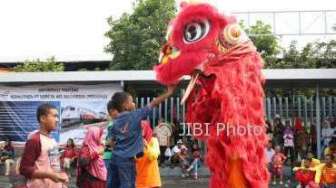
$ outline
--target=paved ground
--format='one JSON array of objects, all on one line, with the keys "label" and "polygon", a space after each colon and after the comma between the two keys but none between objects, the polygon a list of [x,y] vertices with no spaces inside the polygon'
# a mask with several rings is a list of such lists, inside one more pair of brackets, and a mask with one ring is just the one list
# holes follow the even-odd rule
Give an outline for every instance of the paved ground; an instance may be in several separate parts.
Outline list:
[{"label": "paved ground", "polygon": [[[172,168],[166,167],[168,168],[161,168],[162,184],[163,182],[162,188],[207,188],[208,186],[209,178],[209,173],[207,169],[205,168],[201,168],[200,170],[200,174],[201,178],[197,180],[194,180],[190,178],[184,178],[180,177],[180,169],[178,168]],[[19,176],[12,176],[8,177],[4,176],[0,176],[0,188],[12,188],[18,185],[23,185],[24,181],[23,177]],[[76,188],[75,183],[75,178],[72,178],[70,184],[69,188]],[[287,179],[291,178],[290,171],[289,167],[288,169],[284,171],[286,172]],[[294,183],[292,182],[287,181],[288,186],[287,187],[295,187]],[[276,185],[278,186],[272,186],[269,187],[272,188],[284,188],[287,186],[281,185],[283,186]]]},{"label": "paved ground", "polygon": [[[209,179],[206,177],[202,177],[198,180],[194,180],[189,178],[185,178],[185,179],[178,177],[163,177],[162,180],[162,184],[163,182],[162,188],[207,188]],[[14,177],[14,176],[9,178],[4,176],[0,176],[0,188],[15,188],[16,185],[20,185],[24,182],[22,178],[20,177]],[[69,188],[76,188],[74,180],[72,180],[70,184]],[[271,185],[270,188],[285,188],[285,185],[281,186],[279,185],[275,186]],[[290,184],[286,187],[295,187],[295,185],[288,183]]]},{"label": "paved ground", "polygon": [[[208,182],[208,178],[201,178],[197,180],[190,179],[186,179],[178,178],[177,177],[173,178],[169,177],[171,178],[163,178],[162,181],[163,185],[162,188],[207,188]],[[22,178],[15,177],[7,178],[9,177],[0,176],[0,188],[11,188],[21,184],[22,186],[23,180]],[[76,188],[76,187],[73,180],[68,188]]]}]

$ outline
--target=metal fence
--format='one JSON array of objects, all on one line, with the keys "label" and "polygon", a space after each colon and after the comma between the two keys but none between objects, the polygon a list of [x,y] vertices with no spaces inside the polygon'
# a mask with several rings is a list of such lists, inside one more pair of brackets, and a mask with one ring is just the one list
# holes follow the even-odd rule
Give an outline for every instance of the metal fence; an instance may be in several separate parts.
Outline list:
[{"label": "metal fence", "polygon": [[[303,118],[305,122],[313,120],[316,118],[316,101],[317,103],[316,97],[296,96],[290,97],[292,98],[286,97],[267,97],[265,100],[265,110],[267,119],[273,119],[276,114],[277,114],[286,119],[291,118],[293,113],[297,114],[298,116]],[[325,96],[323,97],[319,97],[320,107],[320,116],[322,120],[328,117],[336,117],[336,96]]]},{"label": "metal fence", "polygon": [[[267,119],[272,120],[276,115],[280,115],[283,119],[288,119],[292,118],[294,113],[296,114],[304,120],[305,126],[308,122],[316,120],[316,101],[317,103],[316,97],[296,96],[290,97],[266,97],[264,101],[265,113]],[[153,126],[157,126],[157,121],[161,118],[168,122],[173,122],[175,118],[179,122],[185,122],[185,105],[181,105],[179,97],[172,97],[164,101],[166,102],[161,103],[158,108],[155,108],[150,119]],[[320,114],[321,120],[330,117],[336,117],[336,96],[319,96]],[[150,97],[143,97],[139,98],[136,98],[137,107],[143,107],[150,103],[150,101],[154,98]]]}]

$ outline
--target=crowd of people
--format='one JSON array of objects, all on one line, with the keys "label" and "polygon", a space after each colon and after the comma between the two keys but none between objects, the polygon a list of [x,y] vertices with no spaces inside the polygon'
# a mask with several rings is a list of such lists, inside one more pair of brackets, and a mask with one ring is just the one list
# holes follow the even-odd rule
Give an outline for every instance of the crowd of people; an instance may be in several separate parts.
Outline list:
[{"label": "crowd of people", "polygon": [[158,139],[160,148],[160,153],[161,153],[159,161],[159,165],[162,167],[166,167],[168,166],[172,168],[177,167],[181,167],[182,177],[188,177],[190,174],[194,179],[198,179],[198,170],[203,160],[203,154],[198,141],[189,137],[179,135],[177,126],[178,126],[176,122],[174,123],[165,122],[163,119],[160,119],[157,125],[154,130],[155,135]]},{"label": "crowd of people", "polygon": [[[107,137],[103,136],[104,129],[99,127],[94,126],[88,127],[84,140],[80,148],[76,148],[73,140],[69,139],[65,147],[62,151],[55,140],[50,137],[50,133],[57,128],[58,116],[58,112],[56,108],[49,104],[43,104],[37,108],[37,119],[40,125],[40,129],[29,134],[19,165],[19,173],[27,178],[27,182],[23,187],[33,188],[40,187],[60,188],[67,187],[71,174],[70,170],[74,165],[76,169],[77,186],[81,188],[103,188],[107,187],[132,188],[148,188],[161,187],[161,181],[158,160],[160,153],[160,142],[156,135],[158,130],[153,132],[151,125],[146,119],[151,112],[153,108],[172,95],[176,86],[168,86],[167,91],[163,94],[156,98],[147,106],[142,108],[136,109],[131,95],[126,92],[118,92],[113,95],[107,106],[107,110],[111,118],[107,128]],[[191,161],[190,165],[187,165],[187,155],[186,150],[181,148],[180,141],[177,148],[172,149],[176,152],[171,157],[178,161],[183,167],[184,173],[197,169],[199,154],[196,154],[198,149],[195,146],[195,160]],[[13,154],[8,154],[8,158],[0,158],[10,165],[10,156]],[[6,148],[11,151],[9,142]]]},{"label": "crowd of people", "polygon": [[[66,187],[75,168],[78,187],[85,188],[115,187],[126,188],[136,188],[161,187],[161,181],[159,167],[181,168],[182,177],[190,176],[197,180],[199,169],[203,163],[204,149],[200,148],[199,142],[191,137],[179,135],[178,122],[167,123],[162,118],[154,128],[146,118],[151,113],[153,108],[159,104],[173,93],[174,88],[168,88],[167,92],[152,101],[148,106],[136,109],[131,95],[125,92],[116,92],[107,105],[107,110],[111,118],[107,126],[107,135],[103,136],[104,129],[92,126],[88,128],[83,142],[80,146],[76,146],[73,139],[69,139],[64,147],[60,148],[55,140],[50,137],[50,132],[57,128],[58,110],[50,104],[42,104],[37,110],[37,119],[40,125],[40,129],[29,134],[22,156],[17,161],[17,172],[26,177],[27,181],[26,187]],[[322,122],[321,143],[324,151],[321,160],[317,159],[316,147],[317,147],[316,130],[314,122],[305,124],[296,114],[293,119],[282,120],[278,115],[271,121],[266,121],[269,142],[265,148],[268,167],[271,174],[271,184],[288,185],[284,175],[285,167],[290,167],[294,178],[300,187],[306,187],[310,188],[317,187],[329,188],[336,187],[336,121],[332,118],[327,118]],[[15,152],[10,140],[6,140],[6,145],[0,146],[0,162],[5,164],[5,175],[9,175],[11,167],[15,162]]]},{"label": "crowd of people", "polygon": [[295,116],[293,120],[288,120],[284,121],[277,115],[273,122],[267,121],[267,132],[270,140],[266,148],[266,152],[268,165],[272,178],[272,184],[276,185],[277,184],[288,186],[288,185],[284,180],[284,167],[287,166],[292,168],[293,175],[299,187],[304,187],[312,188],[316,187],[331,188],[336,187],[336,125],[335,119],[331,118],[327,118],[322,122],[321,139],[323,152],[322,161],[313,157],[318,155],[316,151],[317,144],[316,133],[316,129],[315,124],[305,125],[300,118]]},{"label": "crowd of people", "polygon": [[[181,168],[182,177],[186,177],[191,175],[193,179],[198,179],[198,170],[202,162],[200,144],[195,140],[186,137],[174,136],[174,125],[166,122],[162,119],[159,120],[158,125],[153,130],[149,120],[145,119],[152,107],[147,107],[135,110],[129,94],[125,93],[116,93],[112,98],[107,105],[107,109],[111,118],[107,126],[107,136],[103,137],[103,128],[93,127],[88,128],[83,143],[76,146],[73,139],[69,138],[65,146],[59,146],[54,139],[50,137],[50,132],[56,129],[58,120],[58,113],[56,108],[49,104],[42,104],[37,110],[37,118],[40,125],[40,129],[29,133],[25,147],[22,156],[18,158],[15,157],[14,148],[11,144],[11,140],[6,140],[6,145],[0,147],[1,162],[5,164],[5,175],[9,175],[16,158],[16,173],[26,176],[27,184],[23,187],[36,187],[36,185],[50,187],[65,187],[71,177],[76,178],[78,187],[114,187],[119,184],[117,187],[161,187],[161,181],[159,167]],[[128,126],[124,128],[113,130],[119,124]],[[161,101],[154,101],[152,105],[157,105]],[[130,112],[121,111],[128,108]],[[133,178],[134,184],[129,184]],[[121,107],[117,105],[126,105],[126,107]],[[119,143],[123,143],[121,147]],[[124,114],[129,116],[124,117]]]}]

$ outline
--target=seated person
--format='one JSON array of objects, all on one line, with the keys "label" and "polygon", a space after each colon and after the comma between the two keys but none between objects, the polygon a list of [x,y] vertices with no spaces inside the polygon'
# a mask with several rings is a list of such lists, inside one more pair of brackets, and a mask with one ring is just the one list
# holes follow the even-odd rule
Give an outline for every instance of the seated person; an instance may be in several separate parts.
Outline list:
[{"label": "seated person", "polygon": [[179,164],[180,162],[180,158],[179,154],[180,154],[182,149],[188,150],[186,149],[188,148],[184,145],[182,140],[180,140],[182,139],[178,140],[177,145],[174,146],[172,150],[172,154],[171,161],[172,164]]},{"label": "seated person", "polygon": [[334,164],[333,163],[332,156],[330,155],[326,155],[325,158],[325,163],[322,164],[316,167],[315,166],[316,170],[315,182],[319,184],[323,188],[335,187],[336,185],[336,165]]},{"label": "seated person", "polygon": [[74,140],[70,138],[69,138],[67,142],[67,144],[60,158],[62,167],[63,167],[65,171],[69,171],[71,167],[71,164],[75,164],[76,163],[77,155],[78,157],[78,152],[74,143]]},{"label": "seated person", "polygon": [[334,153],[336,153],[336,143],[335,139],[333,139],[329,142],[329,146],[326,148],[325,148],[324,152],[324,156],[329,155],[333,156]]},{"label": "seated person", "polygon": [[5,176],[8,176],[10,174],[11,166],[11,165],[15,164],[15,156],[14,147],[12,145],[10,140],[6,140],[6,144],[3,149],[1,156],[1,162],[4,162],[5,164]]},{"label": "seated person", "polygon": [[309,162],[309,167],[313,168],[319,165],[320,165],[320,160],[319,160],[315,158],[314,159],[314,154],[312,152],[308,152],[306,159],[302,160],[301,163],[301,167],[304,167],[304,164],[306,160]]},{"label": "seated person", "polygon": [[304,166],[296,167],[293,170],[295,174],[295,179],[299,184],[302,188],[303,188],[310,185],[315,184],[314,182],[315,178],[315,173],[316,175],[315,169],[310,166],[311,164],[309,160],[307,159],[303,160],[302,159],[303,165]]}]

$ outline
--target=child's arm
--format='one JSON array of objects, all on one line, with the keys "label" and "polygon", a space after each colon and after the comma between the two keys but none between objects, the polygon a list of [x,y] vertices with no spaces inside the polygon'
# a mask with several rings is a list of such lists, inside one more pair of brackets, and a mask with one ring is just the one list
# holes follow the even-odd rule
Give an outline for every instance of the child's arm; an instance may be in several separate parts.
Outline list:
[{"label": "child's arm", "polygon": [[26,142],[24,149],[24,151],[22,155],[22,158],[20,166],[20,174],[24,176],[28,179],[31,179],[35,171],[37,171],[34,165],[35,165],[35,161],[36,161],[41,152],[38,148],[39,144],[36,140],[30,139]]},{"label": "child's arm", "polygon": [[32,174],[32,178],[39,179],[43,179],[47,178],[52,180],[53,181],[57,183],[58,182],[67,183],[68,181],[68,180],[67,176],[60,174],[62,173],[49,172],[38,170],[37,170]]},{"label": "child's arm", "polygon": [[102,147],[97,151],[93,153],[90,153],[89,149],[87,148],[82,148],[79,155],[78,164],[83,167],[89,165],[90,161],[93,161],[99,158],[99,154],[100,155],[104,152],[104,148]]},{"label": "child's arm", "polygon": [[157,97],[152,101],[151,102],[149,106],[152,108],[157,106],[162,102],[173,94],[175,90],[177,85],[171,85],[167,87],[167,91],[163,94]]},{"label": "child's arm", "polygon": [[283,153],[282,156],[283,154],[283,160],[286,161],[287,159],[287,155],[286,157]]},{"label": "child's arm", "polygon": [[284,163],[287,159],[287,158],[282,152],[281,154],[282,160]]},{"label": "child's arm", "polygon": [[20,173],[24,176],[29,179],[35,179],[33,178],[42,179],[47,178],[52,180],[55,182],[64,182],[64,183],[68,181],[68,178],[58,173],[42,171],[35,168],[35,162],[39,156],[41,151],[39,149],[41,148],[37,147],[39,145],[38,141],[31,139],[26,142],[24,150],[21,161],[20,169]]},{"label": "child's arm", "polygon": [[143,108],[137,109],[134,113],[136,119],[141,120],[148,116],[152,111],[151,109],[152,109],[157,106],[162,102],[173,94],[175,90],[176,86],[177,85],[172,85],[167,87],[167,91],[163,94],[157,97],[151,101],[149,105]]}]

